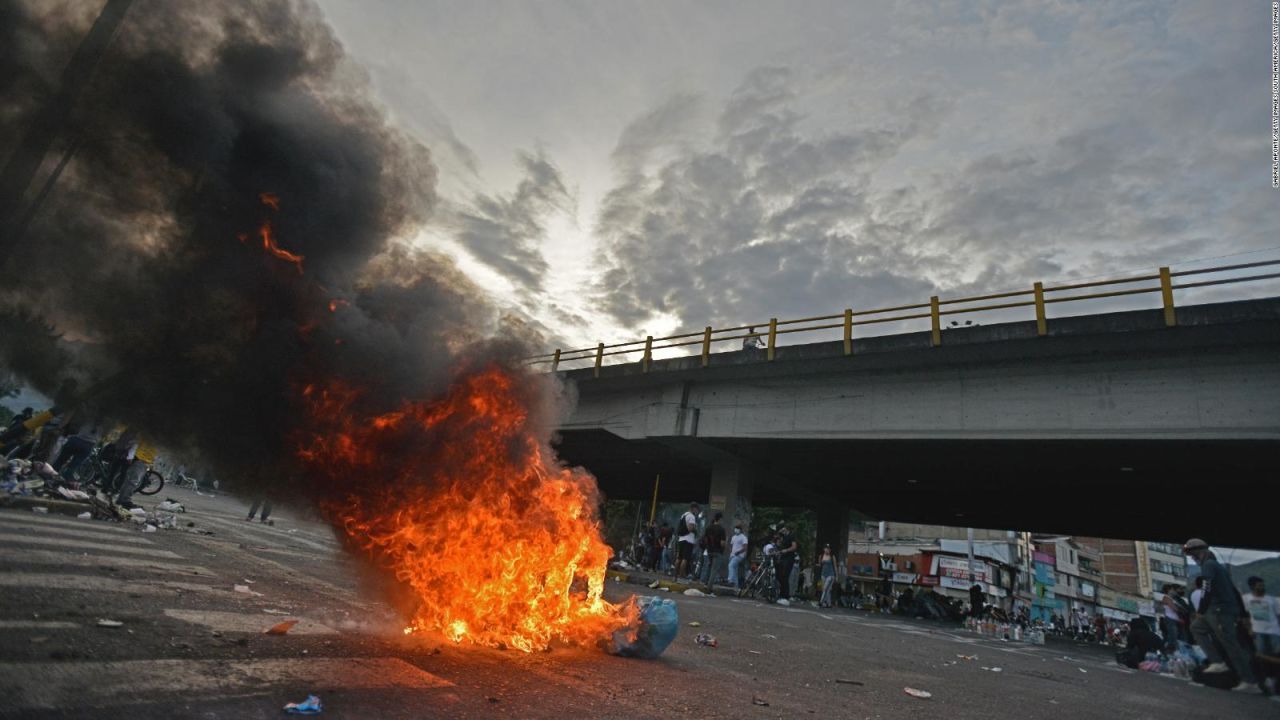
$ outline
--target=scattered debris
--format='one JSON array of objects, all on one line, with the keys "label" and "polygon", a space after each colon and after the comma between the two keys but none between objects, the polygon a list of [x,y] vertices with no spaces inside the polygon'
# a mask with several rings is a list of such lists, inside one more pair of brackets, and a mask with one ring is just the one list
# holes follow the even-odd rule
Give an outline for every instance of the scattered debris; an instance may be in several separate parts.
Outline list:
[{"label": "scattered debris", "polygon": [[687,596],[700,597],[707,597],[712,596],[707,593],[705,593],[695,588],[689,588],[682,593]]},{"label": "scattered debris", "polygon": [[928,699],[932,697],[932,693],[927,691],[909,687],[904,687],[903,689],[905,693],[913,697],[924,699]]},{"label": "scattered debris", "polygon": [[1002,667],[988,667],[984,666],[980,669],[987,671],[998,673],[1002,672]]},{"label": "scattered debris", "polygon": [[965,660],[972,661],[978,659],[978,655],[971,655],[957,654],[956,657],[961,658]]},{"label": "scattered debris", "polygon": [[120,621],[108,619],[99,619],[96,623],[97,627],[114,628],[123,627],[124,623]]},{"label": "scattered debris", "polygon": [[659,588],[661,584],[659,580],[655,580],[646,586],[651,589],[655,589]]},{"label": "scattered debris", "polygon": [[316,715],[322,713],[322,704],[320,698],[314,695],[310,695],[301,703],[289,703],[284,706],[284,711],[290,714],[307,715]]},{"label": "scattered debris", "polygon": [[688,626],[693,627],[701,627],[701,623],[698,621],[692,621],[688,623]]},{"label": "scattered debris", "polygon": [[77,515],[77,519],[86,520],[92,518],[92,512],[86,511]]},{"label": "scattered debris", "polygon": [[148,533],[157,532],[157,527],[151,524],[147,524],[143,526],[142,532]]},{"label": "scattered debris", "polygon": [[298,620],[286,620],[270,627],[264,631],[264,634],[273,635],[282,635],[287,634],[290,629],[298,623]]},{"label": "scattered debris", "polygon": [[48,514],[48,508],[44,506],[34,506],[31,508],[33,512],[41,514]]},{"label": "scattered debris", "polygon": [[166,498],[165,500],[157,505],[157,510],[179,513],[185,512],[185,507],[180,503],[175,501],[170,498]]},{"label": "scattered debris", "polygon": [[767,639],[772,639],[774,640],[778,639],[777,636],[770,634],[764,634],[760,637]]},{"label": "scattered debris", "polygon": [[839,684],[844,684],[860,686],[866,685],[863,682],[849,679],[836,679],[835,682]]},{"label": "scattered debris", "polygon": [[1086,673],[1088,672],[1086,669],[1082,668],[1076,668],[1082,673]]},{"label": "scattered debris", "polygon": [[711,647],[718,647],[718,642],[716,638],[709,634],[703,633],[697,635],[695,638],[695,642],[700,645]]},{"label": "scattered debris", "polygon": [[763,654],[759,651],[751,650],[748,650],[749,654],[760,655]]},{"label": "scattered debris", "polygon": [[286,615],[291,614],[286,611],[274,609],[263,609],[263,612],[267,614],[278,615]]},{"label": "scattered debris", "polygon": [[752,700],[753,704],[759,706],[769,706],[768,702],[759,696],[753,695]]},{"label": "scattered debris", "polygon": [[234,591],[255,596],[262,596],[262,593],[257,592],[252,590],[246,585],[241,585],[237,584],[233,586]]}]

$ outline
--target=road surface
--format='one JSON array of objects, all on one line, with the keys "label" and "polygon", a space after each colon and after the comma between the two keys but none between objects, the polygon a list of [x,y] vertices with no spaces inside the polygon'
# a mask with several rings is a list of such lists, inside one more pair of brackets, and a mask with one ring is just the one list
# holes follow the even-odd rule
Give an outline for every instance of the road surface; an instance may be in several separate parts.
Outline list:
[{"label": "road surface", "polygon": [[[626,660],[588,649],[560,648],[534,655],[461,647],[419,635],[406,636],[369,575],[348,558],[326,525],[278,508],[274,527],[244,522],[245,503],[231,496],[208,498],[176,490],[164,493],[186,504],[183,529],[144,533],[132,526],[5,508],[0,516],[0,718],[280,718],[284,703],[319,695],[327,718],[706,718],[1100,718],[1199,719],[1280,717],[1280,703],[1265,698],[1198,687],[1174,679],[1122,669],[1098,650],[999,642],[931,623],[804,607],[787,608],[728,598],[676,597],[684,626],[676,643],[657,661]],[[289,617],[301,620],[287,635],[263,635],[263,630]],[[616,599],[645,588],[610,582],[609,595]],[[711,649],[692,642],[698,631],[716,635],[720,646]],[[906,686],[930,692],[928,700],[907,695]],[[120,627],[99,627],[99,619],[120,622]]]}]

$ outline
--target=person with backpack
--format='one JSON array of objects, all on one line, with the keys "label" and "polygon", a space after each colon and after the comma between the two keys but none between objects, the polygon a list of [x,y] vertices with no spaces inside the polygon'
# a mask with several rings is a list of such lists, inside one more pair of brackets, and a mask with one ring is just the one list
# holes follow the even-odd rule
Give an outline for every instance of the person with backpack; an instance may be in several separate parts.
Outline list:
[{"label": "person with backpack", "polygon": [[675,578],[691,578],[693,553],[697,545],[697,518],[700,512],[700,505],[696,502],[691,502],[688,510],[678,520],[675,531],[678,541],[676,569]]},{"label": "person with backpack", "polygon": [[1243,601],[1233,585],[1228,571],[1217,559],[1203,539],[1193,538],[1184,543],[1184,552],[1195,560],[1201,569],[1201,576],[1204,580],[1204,592],[1198,608],[1193,609],[1201,614],[1191,623],[1191,631],[1210,663],[1202,672],[1206,675],[1223,674],[1233,670],[1243,683],[1242,690],[1266,693],[1265,689],[1260,685],[1252,667],[1252,653],[1243,647],[1238,638],[1238,631],[1243,613]]}]

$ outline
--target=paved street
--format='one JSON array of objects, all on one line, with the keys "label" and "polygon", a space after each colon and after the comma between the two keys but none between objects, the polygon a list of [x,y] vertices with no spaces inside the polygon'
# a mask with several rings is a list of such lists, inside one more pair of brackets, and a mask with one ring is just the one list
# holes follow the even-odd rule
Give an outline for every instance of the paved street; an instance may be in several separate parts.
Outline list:
[{"label": "paved street", "polygon": [[[13,509],[0,510],[0,718],[276,718],[285,703],[318,694],[329,718],[509,717],[520,718],[795,718],[799,717],[900,718],[1247,718],[1280,716],[1280,704],[1264,698],[1206,689],[1165,677],[1121,669],[1098,649],[1004,643],[922,622],[719,598],[677,597],[683,627],[675,645],[658,661],[629,660],[569,647],[533,655],[457,647],[417,635],[404,637],[389,607],[372,592],[362,592],[361,573],[325,526],[278,508],[275,527],[243,522],[244,504],[228,495],[213,499],[175,490],[166,494],[187,504],[189,528],[144,534],[139,528]],[[300,620],[286,635],[265,635],[263,630],[286,619]],[[697,631],[717,635],[719,648],[694,645]],[[611,583],[610,595],[617,598],[643,587]],[[929,691],[929,700],[908,696],[904,686]],[[99,627],[102,619],[121,622],[121,627]]]}]

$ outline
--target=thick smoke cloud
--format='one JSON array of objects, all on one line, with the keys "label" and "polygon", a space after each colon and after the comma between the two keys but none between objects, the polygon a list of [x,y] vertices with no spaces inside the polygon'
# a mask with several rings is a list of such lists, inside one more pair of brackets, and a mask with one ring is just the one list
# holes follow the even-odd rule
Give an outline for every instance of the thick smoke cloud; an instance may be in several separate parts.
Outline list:
[{"label": "thick smoke cloud", "polygon": [[[19,245],[5,241],[0,270],[0,364],[92,417],[135,425],[165,447],[198,450],[226,479],[258,482],[290,474],[282,462],[293,456],[301,386],[314,378],[340,379],[369,389],[365,400],[374,408],[439,389],[458,353],[467,352],[495,320],[490,306],[446,258],[400,244],[435,208],[435,169],[427,149],[390,127],[317,9],[304,2],[209,3],[192,0],[137,0],[130,10],[36,181],[74,144],[74,155]],[[0,2],[0,159],[10,155],[100,8],[101,2]],[[302,256],[300,267],[266,250],[260,229],[266,221],[280,250]]]}]

